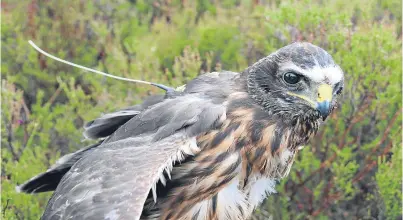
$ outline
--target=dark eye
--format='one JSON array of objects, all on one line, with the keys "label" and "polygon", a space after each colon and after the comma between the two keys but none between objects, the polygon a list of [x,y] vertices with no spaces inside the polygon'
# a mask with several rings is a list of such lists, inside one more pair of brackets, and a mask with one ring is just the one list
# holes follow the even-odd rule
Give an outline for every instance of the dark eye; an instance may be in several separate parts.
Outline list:
[{"label": "dark eye", "polygon": [[283,77],[284,81],[289,84],[296,84],[301,81],[302,77],[301,75],[296,74],[292,72],[288,72],[283,75]]},{"label": "dark eye", "polygon": [[339,87],[337,91],[336,92],[337,95],[340,95],[342,93],[343,87]]},{"label": "dark eye", "polygon": [[335,87],[336,91],[336,95],[340,95],[342,92],[343,88],[344,87],[340,85],[340,82],[336,84]]}]

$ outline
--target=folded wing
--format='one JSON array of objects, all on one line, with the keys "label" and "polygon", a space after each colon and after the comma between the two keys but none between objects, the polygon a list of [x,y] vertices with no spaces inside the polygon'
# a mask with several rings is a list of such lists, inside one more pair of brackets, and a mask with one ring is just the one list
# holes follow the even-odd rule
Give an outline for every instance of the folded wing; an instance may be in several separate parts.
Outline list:
[{"label": "folded wing", "polygon": [[[102,141],[86,147],[75,152],[63,156],[51,167],[46,171],[35,176],[24,183],[16,187],[17,192],[32,193],[37,193],[51,191],[55,190],[63,176],[70,170],[72,166],[86,154],[91,152],[102,143]],[[113,112],[105,114],[98,118],[87,123],[84,127],[84,136],[91,139],[102,139],[108,137],[113,133],[121,126],[145,109],[163,100],[167,95],[154,95],[145,99],[143,103]]]},{"label": "folded wing", "polygon": [[68,173],[64,176],[47,206],[42,219],[139,219],[143,209],[143,205],[148,195],[158,181],[164,181],[163,172],[169,172],[174,163],[182,160],[188,155],[196,153],[200,150],[197,146],[195,137],[200,134],[216,127],[225,119],[225,106],[221,104],[213,104],[223,102],[195,94],[188,94],[168,99],[151,106],[134,117],[122,126],[112,135],[106,139],[102,145],[94,149],[91,154],[87,154],[72,167]]},{"label": "folded wing", "polygon": [[138,105],[133,106],[114,112],[105,114],[100,117],[85,124],[84,129],[84,136],[91,139],[105,138],[113,133],[122,125],[138,114],[145,109],[157,103],[162,101],[165,97],[165,95],[153,95],[144,100],[144,102]]}]

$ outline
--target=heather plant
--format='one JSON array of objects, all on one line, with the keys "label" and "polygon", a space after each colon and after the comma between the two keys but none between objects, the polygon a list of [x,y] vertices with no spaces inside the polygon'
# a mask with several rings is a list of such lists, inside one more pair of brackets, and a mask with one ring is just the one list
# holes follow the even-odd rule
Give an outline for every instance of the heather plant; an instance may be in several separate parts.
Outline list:
[{"label": "heather plant", "polygon": [[240,71],[275,50],[294,41],[308,41],[326,49],[345,72],[345,89],[338,107],[312,142],[300,151],[288,177],[278,182],[276,194],[271,195],[256,212],[254,219],[401,219],[402,168],[401,145],[402,111],[401,2],[396,0],[369,0],[331,1],[309,0],[300,1],[204,0],[191,1],[167,0],[101,0],[95,1],[71,0],[49,1],[27,0],[15,1],[7,0],[2,2],[2,54],[1,71],[2,75],[1,178],[1,214],[4,219],[38,219],[43,211],[51,193],[44,193],[33,195],[20,194],[15,191],[16,185],[45,170],[61,156],[91,143],[82,136],[82,125],[103,113],[137,104],[144,96],[162,92],[144,85],[119,81],[92,74],[47,58],[30,47],[27,41],[32,40],[45,51],[72,62],[124,77],[146,80],[178,87],[198,75],[207,72],[223,70]]}]

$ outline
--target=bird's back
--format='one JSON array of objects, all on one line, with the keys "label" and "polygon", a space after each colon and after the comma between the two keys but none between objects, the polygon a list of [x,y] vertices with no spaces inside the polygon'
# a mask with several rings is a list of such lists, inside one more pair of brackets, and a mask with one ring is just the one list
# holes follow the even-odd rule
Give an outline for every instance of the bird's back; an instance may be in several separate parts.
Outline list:
[{"label": "bird's back", "polygon": [[[230,72],[221,72],[202,75],[188,83],[184,92],[174,97],[170,97],[144,110],[120,127],[98,147],[89,154],[80,159],[62,179],[46,208],[43,219],[63,219],[67,217],[94,219],[107,216],[120,216],[119,220],[131,216],[137,216],[136,212],[143,212],[142,217],[148,215],[146,209],[142,209],[144,202],[136,202],[142,200],[154,207],[150,212],[154,215],[161,212],[163,208],[157,206],[161,204],[168,205],[167,201],[172,198],[172,193],[181,183],[176,182],[178,176],[188,172],[176,172],[182,169],[189,170],[193,159],[203,149],[199,146],[202,135],[214,130],[219,129],[226,116],[226,107],[229,95],[234,94],[239,74]],[[147,193],[144,198],[136,194],[138,189]],[[155,196],[158,203],[152,205],[147,201],[154,200]],[[156,180],[153,176],[153,172],[159,173]],[[156,185],[166,184],[163,190]],[[106,206],[112,211],[105,213]],[[127,209],[124,214],[119,211],[123,209]],[[175,166],[171,172],[169,166]],[[177,145],[181,150],[176,152]],[[167,176],[170,172],[172,180]],[[157,191],[156,197],[152,192]],[[110,208],[111,205],[119,208]],[[231,179],[227,177],[223,179]]]}]

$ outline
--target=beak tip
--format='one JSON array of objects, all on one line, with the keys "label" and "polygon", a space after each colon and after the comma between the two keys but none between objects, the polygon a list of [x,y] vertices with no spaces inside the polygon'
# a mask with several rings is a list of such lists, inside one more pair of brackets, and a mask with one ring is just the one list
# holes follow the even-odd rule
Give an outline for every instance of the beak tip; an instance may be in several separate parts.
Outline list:
[{"label": "beak tip", "polygon": [[326,100],[326,101],[321,102],[317,103],[316,109],[318,110],[324,122],[330,113],[330,102]]}]

